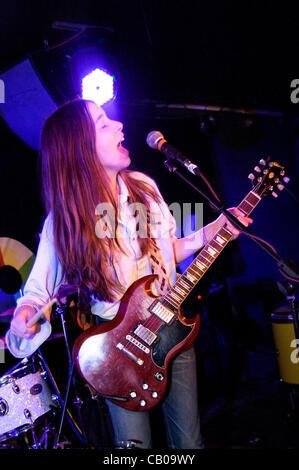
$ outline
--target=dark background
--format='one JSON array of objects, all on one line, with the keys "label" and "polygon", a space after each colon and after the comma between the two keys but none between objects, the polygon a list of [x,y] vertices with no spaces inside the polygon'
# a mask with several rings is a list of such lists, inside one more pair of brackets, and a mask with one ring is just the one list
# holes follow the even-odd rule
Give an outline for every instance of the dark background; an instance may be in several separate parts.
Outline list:
[{"label": "dark background", "polygon": [[[284,2],[283,6],[267,2],[219,2],[113,1],[106,2],[67,2],[53,3],[12,1],[6,4],[1,13],[1,66],[4,70],[31,52],[43,50],[45,40],[51,47],[71,37],[73,32],[56,30],[51,27],[54,20],[109,27],[114,30],[112,51],[118,68],[118,98],[115,105],[119,117],[124,121],[127,145],[131,153],[134,167],[149,173],[156,178],[167,201],[202,201],[187,186],[165,170],[160,155],[147,148],[145,138],[149,130],[158,129],[189,158],[199,164],[226,205],[237,205],[250,188],[245,178],[261,157],[269,155],[284,164],[291,179],[289,187],[293,194],[284,191],[278,201],[264,201],[256,212],[254,231],[274,244],[282,256],[296,257],[295,242],[297,238],[296,217],[298,213],[298,171],[296,145],[296,120],[299,106],[290,101],[290,82],[296,77],[297,65],[296,55],[298,42],[297,37],[296,10],[291,2]],[[1,122],[1,186],[3,203],[0,233],[16,238],[34,251],[37,242],[36,235],[44,215],[41,208],[36,167],[37,152],[25,144]],[[280,112],[280,117],[245,117],[232,113],[201,113],[194,110],[169,110],[144,105],[145,101],[173,104],[199,104],[229,106],[233,108],[256,109]],[[250,249],[266,263],[268,274],[276,275],[260,250],[250,244]],[[205,218],[209,221],[209,209],[205,203]]]},{"label": "dark background", "polygon": [[[206,202],[174,175],[168,173],[163,166],[163,156],[146,146],[146,137],[149,131],[157,129],[174,145],[200,167],[226,206],[238,205],[250,188],[247,176],[262,157],[270,156],[285,166],[291,181],[276,201],[271,197],[263,200],[254,213],[253,231],[274,246],[280,255],[299,263],[298,244],[299,105],[291,102],[291,80],[298,78],[298,8],[291,2],[254,1],[250,2],[193,1],[123,1],[119,0],[99,1],[29,2],[12,0],[2,3],[0,19],[0,68],[4,70],[31,52],[45,49],[45,40],[50,47],[67,39],[74,33],[52,29],[54,20],[109,27],[114,29],[111,51],[118,69],[118,96],[113,107],[106,111],[124,121],[125,145],[130,151],[133,168],[146,172],[155,178],[167,202],[204,202],[204,224],[216,216]],[[212,329],[220,326],[221,335],[225,342],[230,343],[235,326],[237,333],[232,342],[239,342],[249,350],[261,347],[274,351],[270,315],[275,306],[286,303],[275,282],[282,279],[274,260],[253,242],[242,236],[232,243],[217,261],[193,295],[187,308],[201,311],[213,324],[202,333],[208,345]],[[0,185],[1,201],[0,236],[15,238],[36,253],[39,232],[45,215],[41,203],[36,151],[22,141],[0,119],[1,157]],[[193,109],[169,109],[157,107],[155,103],[228,106],[235,109],[260,110],[264,113],[247,115],[231,112],[206,112]],[[247,374],[262,375],[274,367],[275,360],[262,361],[248,356],[254,367],[247,366]],[[193,178],[202,189],[206,189],[203,183]],[[213,377],[217,382],[219,375],[218,368]],[[204,297],[200,303],[197,298],[199,294]]]}]

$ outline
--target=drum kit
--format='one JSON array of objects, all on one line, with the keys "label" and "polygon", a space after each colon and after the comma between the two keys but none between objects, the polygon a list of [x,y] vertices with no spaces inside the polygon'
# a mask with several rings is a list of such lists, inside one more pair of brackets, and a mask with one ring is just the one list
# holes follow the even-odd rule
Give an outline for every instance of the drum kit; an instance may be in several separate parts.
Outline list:
[{"label": "drum kit", "polygon": [[[61,406],[61,398],[57,391],[49,373],[47,365],[40,351],[31,356],[26,357],[16,364],[9,370],[4,373],[0,379],[0,448],[48,448],[55,433],[55,427],[51,426],[60,410]],[[8,351],[5,341],[5,336],[0,341],[0,352],[7,355]],[[63,336],[62,334],[54,334],[47,341],[51,341]]]},{"label": "drum kit", "polygon": [[[0,377],[0,448],[32,448],[39,449],[71,447],[71,442],[60,435],[65,411],[68,419],[74,431],[81,440],[82,432],[69,409],[65,409],[59,388],[49,367],[42,354],[40,348],[35,353],[14,365]],[[0,238],[0,335],[6,332],[16,306],[16,298],[22,295],[22,289],[34,261],[33,253],[17,241],[7,238]],[[12,361],[17,360],[10,353],[7,347],[4,334],[0,340],[0,370],[2,375],[2,367]],[[54,333],[47,339],[46,344],[52,344],[57,351],[57,341],[65,336],[65,330],[61,333]]]},{"label": "drum kit", "polygon": [[[58,442],[59,438],[57,431],[57,420],[60,416],[63,404],[63,400],[55,380],[39,348],[36,353],[23,359],[0,377],[0,448],[31,448],[40,449],[53,448],[55,443],[55,449],[72,445],[69,441]],[[0,340],[0,357],[12,359],[3,336]],[[59,338],[63,338],[63,333],[51,334],[47,341],[56,343]],[[9,315],[6,310],[5,315]]]}]

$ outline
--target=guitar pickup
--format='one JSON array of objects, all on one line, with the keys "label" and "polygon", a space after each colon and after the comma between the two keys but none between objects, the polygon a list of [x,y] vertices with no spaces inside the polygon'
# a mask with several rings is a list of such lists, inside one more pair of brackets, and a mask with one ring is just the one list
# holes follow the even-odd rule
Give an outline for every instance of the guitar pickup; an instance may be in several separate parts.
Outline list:
[{"label": "guitar pickup", "polygon": [[141,323],[138,323],[134,329],[133,328],[132,333],[140,339],[149,346],[151,346],[157,338],[157,334],[156,334],[147,328]]},{"label": "guitar pickup", "polygon": [[175,313],[173,312],[160,302],[159,301],[150,307],[150,312],[154,314],[163,321],[169,325],[171,322],[175,315]]}]

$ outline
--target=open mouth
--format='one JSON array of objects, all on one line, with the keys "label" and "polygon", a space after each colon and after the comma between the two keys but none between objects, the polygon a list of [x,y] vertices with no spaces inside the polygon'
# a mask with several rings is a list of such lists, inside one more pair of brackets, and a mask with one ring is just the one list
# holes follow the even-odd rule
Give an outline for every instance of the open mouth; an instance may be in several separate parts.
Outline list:
[{"label": "open mouth", "polygon": [[118,142],[117,146],[118,148],[122,147],[122,142],[125,140],[123,136],[119,142]]}]

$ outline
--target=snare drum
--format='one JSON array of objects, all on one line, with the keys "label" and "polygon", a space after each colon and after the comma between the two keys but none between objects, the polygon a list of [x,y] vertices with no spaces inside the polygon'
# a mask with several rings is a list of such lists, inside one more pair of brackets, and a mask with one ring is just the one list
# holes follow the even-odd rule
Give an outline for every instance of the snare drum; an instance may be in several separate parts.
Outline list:
[{"label": "snare drum", "polygon": [[293,317],[288,307],[278,309],[276,312],[271,314],[271,320],[275,346],[277,351],[277,360],[281,379],[287,383],[297,385],[299,384],[299,359],[294,326],[293,321]]},{"label": "snare drum", "polygon": [[37,419],[48,412],[56,406],[52,399],[52,396],[45,379],[45,375],[40,364],[29,363],[0,378],[0,442],[9,438],[17,436],[21,433],[28,430],[35,424]]}]

